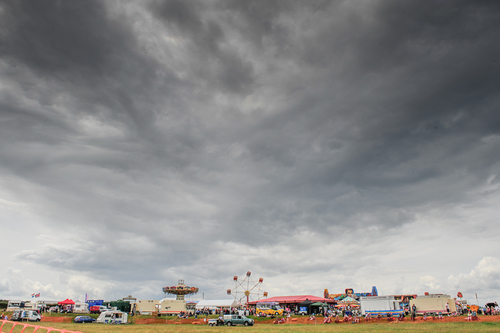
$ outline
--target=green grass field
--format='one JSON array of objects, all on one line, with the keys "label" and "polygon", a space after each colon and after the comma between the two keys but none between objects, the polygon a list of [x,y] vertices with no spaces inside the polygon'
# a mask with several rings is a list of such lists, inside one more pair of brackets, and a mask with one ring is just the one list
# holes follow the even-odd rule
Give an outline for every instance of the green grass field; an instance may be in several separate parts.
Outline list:
[{"label": "green grass field", "polygon": [[[305,325],[296,324],[286,325],[280,325],[258,324],[253,327],[214,327],[195,325],[166,325],[162,324],[142,325],[114,325],[61,323],[41,322],[39,326],[47,326],[89,333],[103,333],[128,332],[151,333],[176,332],[290,332],[500,332],[500,322],[473,322],[437,323],[429,322],[416,324],[411,322],[395,323],[345,324],[319,324],[315,325],[311,324]],[[2,332],[10,332],[12,326],[7,324],[3,327]],[[12,332],[20,333],[23,326],[17,326]],[[26,328],[23,333],[32,333],[34,328]],[[36,333],[46,333],[46,330],[38,329]]]}]

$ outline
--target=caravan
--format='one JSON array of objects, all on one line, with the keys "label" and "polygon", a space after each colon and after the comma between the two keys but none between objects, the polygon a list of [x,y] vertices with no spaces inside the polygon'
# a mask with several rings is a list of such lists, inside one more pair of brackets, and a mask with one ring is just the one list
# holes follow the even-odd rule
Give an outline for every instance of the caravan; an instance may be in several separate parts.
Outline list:
[{"label": "caravan", "polygon": [[118,324],[127,324],[128,317],[127,313],[121,311],[115,310],[110,311],[102,312],[99,316],[96,321],[97,323]]},{"label": "caravan", "polygon": [[82,302],[76,301],[78,302],[75,302],[73,310],[74,313],[89,313],[89,307],[88,303]]}]

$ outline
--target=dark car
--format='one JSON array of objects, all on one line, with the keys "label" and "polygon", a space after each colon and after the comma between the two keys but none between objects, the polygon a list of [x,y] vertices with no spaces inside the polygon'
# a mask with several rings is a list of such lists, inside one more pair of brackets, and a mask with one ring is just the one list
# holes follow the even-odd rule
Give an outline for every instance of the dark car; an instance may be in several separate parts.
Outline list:
[{"label": "dark car", "polygon": [[89,316],[76,316],[74,320],[75,323],[92,323],[96,321],[95,319]]}]

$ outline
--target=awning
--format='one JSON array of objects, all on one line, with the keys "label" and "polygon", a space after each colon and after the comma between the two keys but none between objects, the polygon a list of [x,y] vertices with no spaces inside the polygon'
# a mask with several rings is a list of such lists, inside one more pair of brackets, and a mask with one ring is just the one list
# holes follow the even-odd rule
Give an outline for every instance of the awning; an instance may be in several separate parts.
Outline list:
[{"label": "awning", "polygon": [[256,301],[249,302],[250,305],[255,305],[262,302],[272,302],[284,304],[284,303],[289,304],[296,304],[301,303],[307,300],[313,302],[335,303],[335,300],[327,298],[319,297],[311,295],[298,295],[296,296],[279,296],[263,299]]},{"label": "awning", "polygon": [[356,308],[360,306],[357,304],[336,304],[338,305],[334,305],[336,306],[334,307],[341,308],[349,306],[352,308]]},{"label": "awning", "polygon": [[313,306],[326,307],[329,305],[327,303],[321,302],[316,302],[309,305]]},{"label": "awning", "polygon": [[347,296],[349,297],[346,297],[339,302],[340,303],[360,303],[355,299],[354,298]]}]

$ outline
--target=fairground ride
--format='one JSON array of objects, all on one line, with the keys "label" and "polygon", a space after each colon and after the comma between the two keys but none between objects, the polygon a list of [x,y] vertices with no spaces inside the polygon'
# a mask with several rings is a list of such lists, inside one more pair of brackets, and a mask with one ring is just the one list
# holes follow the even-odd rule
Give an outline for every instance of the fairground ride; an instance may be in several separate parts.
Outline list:
[{"label": "fairground ride", "polygon": [[245,279],[239,279],[237,275],[233,277],[234,287],[231,289],[227,289],[227,294],[232,295],[239,304],[247,304],[252,301],[256,301],[268,296],[268,292],[261,290],[263,278],[259,278],[258,280],[254,280],[251,276],[251,272],[247,271]]},{"label": "fairground ride", "polygon": [[184,296],[186,295],[195,294],[199,291],[199,288],[195,287],[191,287],[187,286],[184,284],[184,280],[180,279],[182,280],[179,280],[177,285],[173,286],[168,286],[163,288],[163,292],[164,292],[166,296],[166,293],[176,295],[176,299],[179,300],[184,300]]}]

